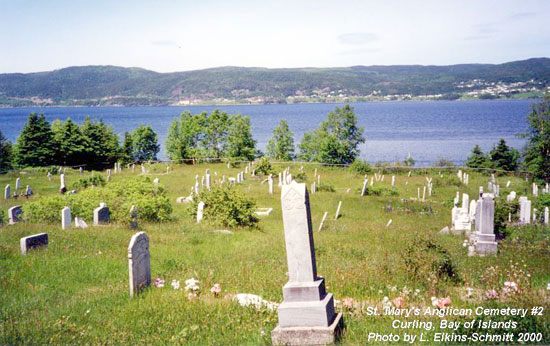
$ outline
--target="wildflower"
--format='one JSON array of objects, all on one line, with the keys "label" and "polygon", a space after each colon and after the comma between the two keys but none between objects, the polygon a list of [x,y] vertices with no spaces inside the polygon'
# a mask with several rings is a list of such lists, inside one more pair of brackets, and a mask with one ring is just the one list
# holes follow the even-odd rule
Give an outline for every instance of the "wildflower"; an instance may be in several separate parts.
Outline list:
[{"label": "wildflower", "polygon": [[414,295],[417,296],[420,294],[420,289],[415,289]]},{"label": "wildflower", "polygon": [[394,292],[398,291],[397,290],[397,288],[398,287],[395,286],[391,287],[391,291]]},{"label": "wildflower", "polygon": [[504,283],[503,294],[507,295],[510,294],[514,294],[518,292],[518,287],[516,283],[515,282],[511,282],[507,281]]},{"label": "wildflower", "polygon": [[353,298],[344,298],[342,301],[342,305],[346,308],[351,309],[353,308],[353,304],[354,302]]},{"label": "wildflower", "polygon": [[189,293],[188,296],[188,300],[192,300],[198,297],[199,296],[195,293]]},{"label": "wildflower", "polygon": [[485,296],[488,299],[492,299],[490,300],[497,299],[499,297],[497,292],[493,289],[490,289],[486,291]]},{"label": "wildflower", "polygon": [[166,281],[160,278],[156,278],[154,281],[154,286],[160,288],[164,287],[165,282]]},{"label": "wildflower", "polygon": [[238,294],[232,298],[233,300],[238,302],[242,306],[251,306],[257,309],[260,309],[264,307],[272,311],[277,309],[278,305],[277,303],[268,301],[257,295],[243,293],[245,294]]},{"label": "wildflower", "polygon": [[397,308],[401,308],[403,307],[403,303],[404,299],[402,297],[398,297],[392,300],[393,305]]},{"label": "wildflower", "polygon": [[407,296],[409,295],[411,291],[410,290],[407,286],[404,286],[402,290],[403,295]]},{"label": "wildflower", "polygon": [[392,304],[387,296],[385,296],[382,301],[382,305],[383,309],[388,309],[392,307]]},{"label": "wildflower", "polygon": [[199,281],[193,278],[186,280],[185,283],[186,284],[185,289],[187,291],[191,291],[195,292],[200,290],[200,288],[197,284],[199,283]]},{"label": "wildflower", "polygon": [[[378,293],[381,294],[384,292],[381,290],[379,290]],[[550,285],[550,284],[549,283],[549,285]]]},{"label": "wildflower", "polygon": [[176,280],[172,280],[171,285],[172,286],[174,290],[179,290],[180,288],[180,282]]},{"label": "wildflower", "polygon": [[442,309],[451,305],[451,299],[448,297],[443,298],[439,299],[437,303],[437,307],[440,309]]},{"label": "wildflower", "polygon": [[437,307],[438,305],[438,299],[434,296],[432,296],[431,299],[432,306]]},{"label": "wildflower", "polygon": [[219,283],[215,283],[213,287],[210,289],[211,293],[215,295],[216,296],[221,293],[221,285]]},{"label": "wildflower", "polygon": [[468,298],[472,296],[473,292],[473,289],[470,287],[466,287],[466,295]]}]

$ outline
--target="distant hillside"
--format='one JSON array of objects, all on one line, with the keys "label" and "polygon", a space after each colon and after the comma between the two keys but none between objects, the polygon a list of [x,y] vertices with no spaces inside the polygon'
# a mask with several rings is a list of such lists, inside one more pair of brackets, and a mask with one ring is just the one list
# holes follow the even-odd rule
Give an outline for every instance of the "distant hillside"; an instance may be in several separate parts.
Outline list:
[{"label": "distant hillside", "polygon": [[63,105],[163,105],[186,104],[334,102],[381,100],[418,100],[539,97],[550,87],[550,58],[534,58],[526,60],[495,65],[489,64],[468,64],[445,66],[426,66],[414,65],[392,66],[357,66],[342,68],[303,68],[281,69],[224,67],[184,72],[159,73],[139,68],[125,68],[113,66],[96,66],[70,67],[49,72],[22,74],[0,74],[0,106]]}]

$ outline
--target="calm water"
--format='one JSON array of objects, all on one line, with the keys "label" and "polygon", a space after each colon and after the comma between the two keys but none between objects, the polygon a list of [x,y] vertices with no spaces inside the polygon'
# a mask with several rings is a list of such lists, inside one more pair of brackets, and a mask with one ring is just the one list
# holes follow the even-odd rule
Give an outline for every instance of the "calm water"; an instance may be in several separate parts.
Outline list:
[{"label": "calm water", "polygon": [[[504,138],[511,146],[520,149],[525,141],[514,136],[526,130],[526,117],[530,110],[531,100],[500,100],[494,101],[385,102],[353,104],[360,125],[365,127],[366,142],[361,148],[361,156],[371,162],[403,160],[410,153],[417,162],[417,166],[431,165],[441,157],[460,163],[464,161],[475,144],[479,144],[484,150],[489,150],[499,138]],[[186,109],[195,114],[204,111],[210,112],[217,108],[225,111],[229,114],[239,113],[250,116],[253,135],[257,141],[259,149],[264,150],[273,130],[282,118],[287,120],[294,134],[295,144],[300,141],[304,132],[315,128],[336,105],[332,104],[296,104],[290,105],[201,106],[173,107],[109,107],[71,108],[28,108],[0,109],[0,131],[14,143],[30,112],[43,112],[49,121],[69,118],[80,124],[88,114],[94,120],[101,118],[122,136],[125,131],[130,131],[141,124],[151,125],[158,135],[162,148],[158,159],[167,159],[164,143],[171,120]]]}]

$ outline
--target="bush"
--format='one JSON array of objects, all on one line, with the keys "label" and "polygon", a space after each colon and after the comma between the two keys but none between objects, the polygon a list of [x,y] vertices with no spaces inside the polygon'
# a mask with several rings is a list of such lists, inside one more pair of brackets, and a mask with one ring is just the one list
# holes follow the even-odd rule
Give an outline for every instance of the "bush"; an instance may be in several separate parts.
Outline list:
[{"label": "bush", "polygon": [[429,239],[424,239],[418,235],[407,248],[402,256],[406,273],[412,280],[419,281],[428,279],[426,283],[431,288],[435,288],[438,282],[451,281],[449,282],[457,283],[461,281],[457,268],[450,255],[447,250],[440,245],[435,240]]},{"label": "bush", "polygon": [[367,161],[356,159],[349,165],[349,170],[354,173],[361,175],[364,175],[369,173],[373,170],[372,169],[370,165]]},{"label": "bush", "polygon": [[433,186],[435,187],[450,186],[455,186],[460,187],[462,184],[460,180],[456,175],[452,174],[450,175],[444,175],[442,179],[440,176],[436,176],[433,180]]},{"label": "bush", "polygon": [[540,215],[543,215],[545,206],[550,208],[550,194],[539,194],[539,195],[534,202],[534,206],[537,210]]},{"label": "bush", "polygon": [[512,222],[516,222],[518,219],[519,202],[516,200],[510,202],[500,199],[495,199],[494,225],[494,231],[498,238],[502,238],[506,237],[510,230],[507,228],[508,222],[508,216],[510,212],[512,216]]},{"label": "bush", "polygon": [[255,170],[256,174],[260,174],[265,175],[273,174],[275,173],[273,168],[268,158],[264,156],[265,157],[260,158],[258,164],[255,168]]},{"label": "bush", "polygon": [[86,188],[91,186],[100,187],[105,185],[105,180],[102,175],[97,175],[93,174],[93,175],[89,177],[81,178],[76,182],[71,185],[71,188],[74,189]]},{"label": "bush", "polygon": [[396,189],[384,187],[373,186],[367,185],[365,192],[365,195],[378,196],[394,196],[398,195],[398,191]]},{"label": "bush", "polygon": [[36,222],[61,222],[61,209],[65,206],[70,207],[72,216],[78,216],[88,220],[93,220],[93,210],[98,207],[100,202],[106,203],[110,210],[112,222],[128,222],[130,218],[129,210],[133,204],[138,208],[138,219],[148,221],[165,221],[171,219],[172,207],[163,187],[154,183],[148,178],[137,178],[132,180],[127,180],[111,184],[107,187],[100,187],[92,189],[87,189],[75,194],[58,195],[41,197],[37,200],[23,205],[24,218]]},{"label": "bush", "polygon": [[433,165],[436,167],[449,168],[453,168],[457,167],[457,165],[451,161],[445,158],[440,157],[438,161]]},{"label": "bush", "polygon": [[228,184],[220,186],[213,186],[210,190],[206,189],[201,189],[198,195],[194,195],[192,207],[192,216],[196,218],[199,201],[205,202],[203,217],[204,220],[216,225],[227,227],[252,227],[258,222],[258,218],[254,214],[256,206],[256,202],[240,192],[233,186]]},{"label": "bush", "polygon": [[295,175],[293,177],[294,180],[299,183],[305,183],[307,179],[307,177],[306,173],[302,171],[303,172],[299,172]]},{"label": "bush", "polygon": [[318,192],[322,191],[327,192],[335,192],[335,189],[333,184],[329,183],[323,183],[321,184],[316,186],[316,191]]}]

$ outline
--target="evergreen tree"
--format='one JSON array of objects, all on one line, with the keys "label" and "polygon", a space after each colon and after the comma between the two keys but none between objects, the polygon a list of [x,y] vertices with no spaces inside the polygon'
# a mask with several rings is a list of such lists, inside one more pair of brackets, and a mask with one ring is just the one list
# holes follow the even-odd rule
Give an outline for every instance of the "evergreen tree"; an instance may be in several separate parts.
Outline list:
[{"label": "evergreen tree", "polygon": [[121,159],[122,163],[132,163],[134,162],[133,155],[133,146],[132,137],[130,133],[125,131],[124,136],[124,140],[122,148]]},{"label": "evergreen tree", "polygon": [[464,164],[468,167],[475,168],[484,168],[488,166],[488,160],[486,155],[479,146],[479,145],[476,144],[474,148],[472,150],[472,154],[468,157],[466,163]]},{"label": "evergreen tree", "polygon": [[91,164],[112,164],[118,160],[121,156],[118,138],[111,127],[104,124],[101,119],[97,123],[90,120],[88,115],[81,126],[81,131],[86,143],[85,154],[86,152],[86,163]]},{"label": "evergreen tree", "polygon": [[12,167],[12,161],[13,157],[12,152],[12,147],[11,143],[7,138],[3,136],[2,132],[0,130],[0,173],[10,170]]},{"label": "evergreen tree", "polygon": [[527,140],[524,156],[524,162],[526,167],[533,172],[535,179],[546,182],[550,182],[550,94],[547,94],[540,103],[533,105],[532,110],[528,117],[528,123],[529,125],[527,133],[523,135]]},{"label": "evergreen tree", "polygon": [[18,138],[16,143],[14,159],[17,165],[22,166],[45,166],[53,164],[56,153],[56,145],[54,141],[53,134],[50,125],[42,113],[39,117],[36,113],[31,113]]},{"label": "evergreen tree", "polygon": [[87,145],[86,141],[78,125],[69,118],[63,123],[56,121],[52,124],[52,130],[54,134],[54,139],[57,144],[57,148],[58,152],[56,156],[56,162],[62,165],[66,165],[71,166],[86,163],[87,157],[87,153],[86,149]]},{"label": "evergreen tree", "polygon": [[514,171],[518,168],[519,164],[519,151],[513,148],[507,147],[505,139],[500,139],[497,145],[493,147],[493,148],[489,154],[489,159],[493,168],[500,169],[506,171]]},{"label": "evergreen tree", "polygon": [[352,107],[348,104],[342,108],[336,107],[335,110],[329,113],[326,120],[322,122],[318,128],[311,132],[307,132],[299,145],[300,151],[299,157],[304,160],[336,164],[351,164],[359,154],[359,145],[365,142],[363,135],[364,127],[357,127],[357,118]]},{"label": "evergreen tree", "polygon": [[268,157],[274,159],[279,160],[290,161],[294,159],[294,143],[293,134],[290,130],[288,124],[285,119],[282,119],[279,124],[280,125],[273,130],[273,135],[269,141],[266,148],[266,153]]},{"label": "evergreen tree", "polygon": [[227,146],[225,154],[226,157],[243,160],[254,160],[256,153],[255,146],[256,142],[252,137],[250,119],[248,116],[243,116],[240,114],[230,116],[230,124],[227,139]]},{"label": "evergreen tree", "polygon": [[158,139],[157,135],[149,125],[145,126],[141,125],[132,132],[132,146],[133,148],[132,155],[135,161],[140,162],[151,160],[156,160],[156,156],[160,150],[160,146],[158,143]]}]

